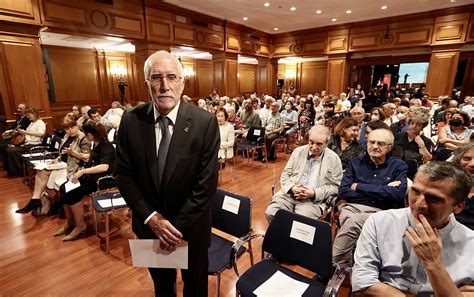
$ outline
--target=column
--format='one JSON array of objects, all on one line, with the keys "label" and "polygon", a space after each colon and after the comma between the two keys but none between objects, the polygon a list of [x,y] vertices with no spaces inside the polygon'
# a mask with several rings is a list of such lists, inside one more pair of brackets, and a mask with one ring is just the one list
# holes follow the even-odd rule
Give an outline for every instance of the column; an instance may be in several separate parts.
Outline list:
[{"label": "column", "polygon": [[239,95],[239,87],[237,73],[238,75],[238,58],[237,54],[231,53],[221,52],[213,53],[212,62],[213,72],[213,76],[214,88],[218,88],[218,94],[222,96],[225,95],[231,97]]},{"label": "column", "polygon": [[451,95],[457,70],[459,60],[460,50],[459,45],[441,47],[433,47],[428,70],[426,86],[426,92],[433,96]]},{"label": "column", "polygon": [[257,71],[257,94],[266,93],[276,98],[277,94],[277,83],[278,63],[278,59],[273,59],[257,57],[258,62]]},{"label": "column", "polygon": [[348,70],[349,66],[348,62],[348,58],[346,54],[339,55],[330,55],[328,58],[327,74],[326,89],[329,94],[333,93],[337,95],[344,91],[347,86],[348,82]]}]

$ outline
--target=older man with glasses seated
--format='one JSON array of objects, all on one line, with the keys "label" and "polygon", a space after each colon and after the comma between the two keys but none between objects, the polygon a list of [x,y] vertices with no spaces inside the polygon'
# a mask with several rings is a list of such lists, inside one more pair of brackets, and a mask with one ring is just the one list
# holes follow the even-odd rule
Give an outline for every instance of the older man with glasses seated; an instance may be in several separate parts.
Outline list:
[{"label": "older man with glasses seated", "polygon": [[339,221],[341,225],[340,229],[335,239],[333,249],[333,262],[343,266],[352,266],[353,262],[352,254],[363,225],[371,214],[381,210],[403,207],[407,184],[407,166],[405,162],[388,155],[393,148],[394,137],[391,131],[387,129],[378,129],[371,132],[368,136],[368,143],[367,154],[362,157],[354,158],[349,162],[341,183],[337,204],[340,211]]},{"label": "older man with glasses seated", "polygon": [[280,178],[281,190],[275,194],[266,210],[267,221],[271,221],[278,210],[283,209],[297,213],[308,217],[317,218],[323,214],[323,209],[324,203],[331,203],[331,200],[336,196],[342,177],[342,165],[339,156],[327,147],[330,136],[330,132],[328,128],[322,125],[314,125],[309,132],[309,141],[308,145],[300,146],[294,150],[283,171]]}]

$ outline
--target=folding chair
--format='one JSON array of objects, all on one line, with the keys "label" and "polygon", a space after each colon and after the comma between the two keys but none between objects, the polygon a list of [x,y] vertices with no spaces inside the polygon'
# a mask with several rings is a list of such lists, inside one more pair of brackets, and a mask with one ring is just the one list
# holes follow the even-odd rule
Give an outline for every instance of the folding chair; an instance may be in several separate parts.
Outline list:
[{"label": "folding chair", "polygon": [[[303,291],[302,296],[335,296],[346,276],[350,272],[350,268],[334,268],[332,264],[332,244],[331,227],[329,223],[300,215],[284,210],[279,210],[271,222],[264,237],[262,248],[262,260],[246,271],[239,279],[236,284],[236,296],[258,296],[253,292],[278,272],[287,277],[305,284],[309,286]],[[279,264],[279,262],[295,264],[316,274],[314,277],[310,278]],[[270,253],[263,259],[264,252]]]},{"label": "folding chair", "polygon": [[[246,141],[241,141],[236,144],[236,154],[240,150],[242,151],[242,155],[245,159],[245,152],[250,159],[250,152],[254,152],[258,149],[262,149],[262,153],[265,157],[267,155],[265,147],[265,127],[258,127],[252,126],[247,133]],[[253,161],[253,157],[251,160]]]},{"label": "folding chair", "polygon": [[[119,191],[116,189],[117,185],[115,180],[112,176],[108,175],[100,178],[97,181],[97,185],[98,191],[97,191],[91,195],[92,205],[94,216],[94,220],[96,236],[100,238],[105,238],[106,242],[106,254],[109,254],[110,235],[116,231],[112,232],[110,230],[110,217],[115,210],[128,208]],[[98,219],[97,217],[99,213],[104,215],[105,232],[104,236],[100,235],[98,231]]]},{"label": "folding chair", "polygon": [[[233,268],[236,274],[239,275],[238,269],[236,263],[237,259],[246,252],[249,253],[251,265],[254,263],[251,240],[257,236],[252,234],[251,223],[252,200],[248,197],[238,195],[219,189],[217,189],[214,199],[211,212],[212,218],[212,227],[238,239],[230,240],[213,233],[211,236],[211,245],[208,250],[209,265],[208,270],[208,275],[216,275],[216,296],[219,296],[221,275],[224,270]],[[248,247],[243,246],[248,242]]]}]

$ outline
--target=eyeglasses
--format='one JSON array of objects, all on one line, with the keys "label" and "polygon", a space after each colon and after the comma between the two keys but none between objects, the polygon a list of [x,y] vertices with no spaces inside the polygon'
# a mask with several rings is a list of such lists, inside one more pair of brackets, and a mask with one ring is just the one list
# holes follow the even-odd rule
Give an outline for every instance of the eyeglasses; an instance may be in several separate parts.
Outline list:
[{"label": "eyeglasses", "polygon": [[368,143],[368,145],[373,146],[376,144],[377,144],[377,146],[381,148],[385,147],[389,145],[392,145],[390,144],[385,142],[377,141],[370,140],[366,143]]},{"label": "eyeglasses", "polygon": [[152,75],[148,81],[152,82],[150,83],[161,85],[165,79],[170,84],[176,84],[180,82],[180,80],[184,77],[178,77],[177,75],[173,74],[169,74],[165,76],[157,75]]}]

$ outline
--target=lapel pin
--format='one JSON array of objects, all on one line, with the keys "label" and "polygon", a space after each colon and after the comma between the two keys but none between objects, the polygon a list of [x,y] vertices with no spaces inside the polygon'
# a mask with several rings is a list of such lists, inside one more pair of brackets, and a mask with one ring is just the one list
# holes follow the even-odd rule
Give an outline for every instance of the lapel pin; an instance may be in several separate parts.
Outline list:
[{"label": "lapel pin", "polygon": [[185,132],[189,132],[189,127],[185,127],[184,130]]}]

